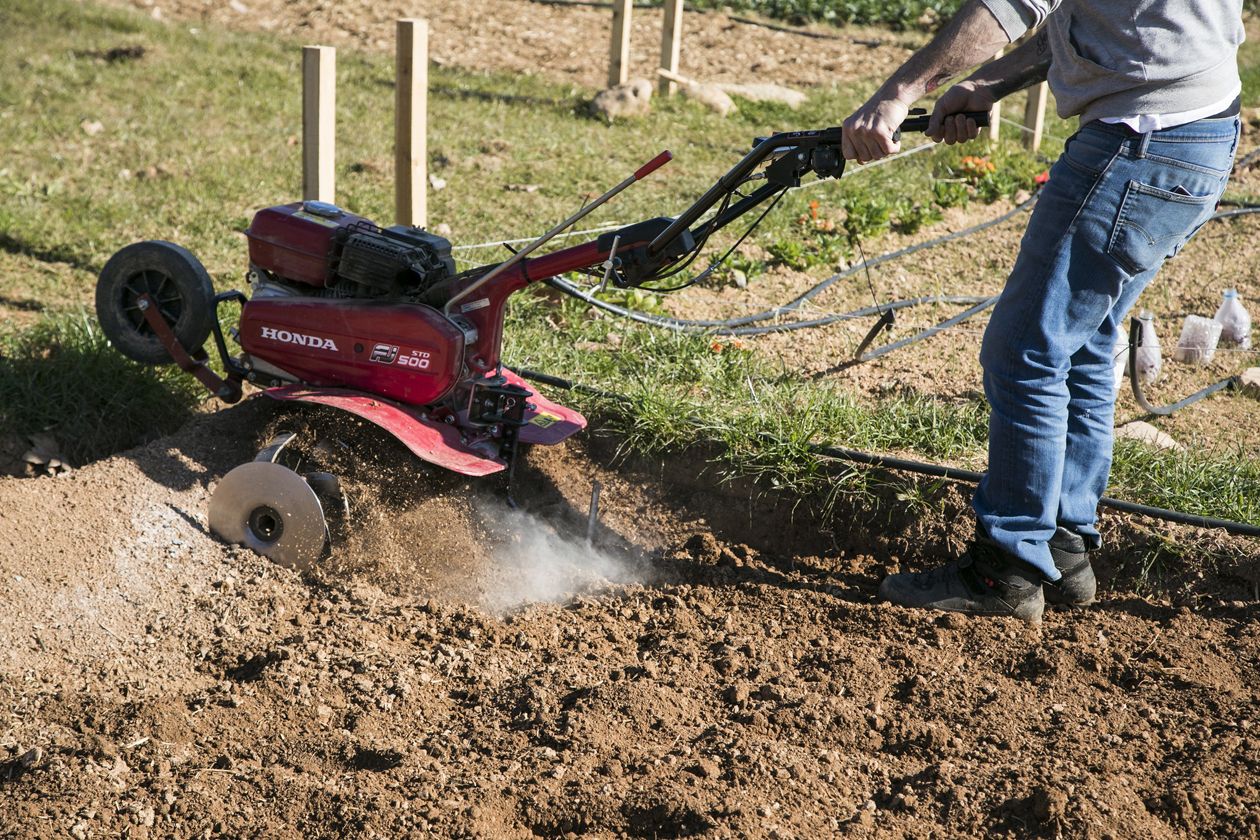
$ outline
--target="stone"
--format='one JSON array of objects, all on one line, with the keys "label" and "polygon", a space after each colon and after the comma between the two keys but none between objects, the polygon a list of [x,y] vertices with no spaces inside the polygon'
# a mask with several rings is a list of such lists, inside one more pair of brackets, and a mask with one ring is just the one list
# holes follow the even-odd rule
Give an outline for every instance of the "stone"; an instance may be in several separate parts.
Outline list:
[{"label": "stone", "polygon": [[776,84],[768,83],[741,84],[729,83],[722,83],[717,85],[720,90],[727,94],[740,97],[755,102],[775,102],[784,104],[794,110],[799,108],[808,98],[805,93]]},{"label": "stone", "polygon": [[651,110],[652,85],[647,79],[632,79],[625,84],[610,88],[597,94],[590,104],[591,111],[594,115],[602,117],[610,122],[620,118],[646,116]]},{"label": "stone", "polygon": [[723,117],[736,110],[735,104],[731,97],[717,85],[705,83],[697,83],[682,87],[684,95],[708,108]]},{"label": "stone", "polygon": [[1184,446],[1165,433],[1144,421],[1134,421],[1115,428],[1115,438],[1134,440],[1159,449],[1178,451],[1184,451]]},{"label": "stone", "polygon": [[1260,367],[1254,367],[1248,369],[1241,374],[1239,378],[1239,390],[1251,397],[1260,399]]}]

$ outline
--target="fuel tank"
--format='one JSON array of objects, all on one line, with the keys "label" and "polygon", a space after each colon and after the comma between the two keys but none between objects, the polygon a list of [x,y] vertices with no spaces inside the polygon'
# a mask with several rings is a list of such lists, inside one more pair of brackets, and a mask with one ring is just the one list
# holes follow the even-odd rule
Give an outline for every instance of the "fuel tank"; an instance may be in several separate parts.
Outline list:
[{"label": "fuel tank", "polygon": [[250,262],[287,280],[319,287],[326,286],[332,274],[332,255],[336,238],[343,229],[367,220],[325,202],[308,201],[266,208],[257,212],[246,232]]},{"label": "fuel tank", "polygon": [[437,310],[420,304],[292,297],[255,299],[244,304],[240,322],[240,343],[247,354],[289,372],[307,385],[350,388],[379,395],[405,404],[423,406],[437,402],[455,386],[462,369],[465,335]]}]

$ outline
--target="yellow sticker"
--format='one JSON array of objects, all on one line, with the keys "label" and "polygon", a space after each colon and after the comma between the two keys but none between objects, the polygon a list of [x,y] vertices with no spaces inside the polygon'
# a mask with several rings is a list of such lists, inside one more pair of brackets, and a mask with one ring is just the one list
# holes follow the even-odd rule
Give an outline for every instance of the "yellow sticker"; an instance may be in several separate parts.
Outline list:
[{"label": "yellow sticker", "polygon": [[300,210],[292,214],[294,217],[319,224],[323,226],[336,228],[338,224],[336,220],[318,216],[304,211]]},{"label": "yellow sticker", "polygon": [[561,421],[561,417],[545,412],[540,412],[531,419],[529,423],[543,429],[548,428],[556,423]]}]

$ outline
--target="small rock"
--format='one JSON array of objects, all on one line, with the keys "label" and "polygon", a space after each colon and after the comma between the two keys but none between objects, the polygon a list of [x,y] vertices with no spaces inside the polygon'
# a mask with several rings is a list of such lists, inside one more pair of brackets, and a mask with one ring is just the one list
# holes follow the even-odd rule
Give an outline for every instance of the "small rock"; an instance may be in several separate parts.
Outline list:
[{"label": "small rock", "polygon": [[1185,447],[1170,436],[1144,421],[1134,421],[1115,428],[1115,438],[1134,440],[1159,449],[1179,451],[1183,451]]},{"label": "small rock", "polygon": [[591,101],[590,108],[593,114],[602,117],[611,122],[619,118],[643,116],[651,112],[652,85],[647,79],[633,79],[625,84],[614,87],[601,92]]},{"label": "small rock", "polygon": [[1040,787],[1033,792],[1033,813],[1036,819],[1043,823],[1061,820],[1065,815],[1068,802],[1067,794],[1061,789],[1048,790]]},{"label": "small rock", "polygon": [[80,122],[80,127],[83,132],[89,136],[95,136],[99,134],[104,130],[104,125],[99,121],[86,119]]},{"label": "small rock", "polygon": [[17,759],[20,766],[26,769],[30,769],[42,763],[44,756],[44,752],[40,747],[36,746],[25,752]]},{"label": "small rock", "polygon": [[703,105],[723,117],[736,110],[735,104],[731,97],[718,86],[705,83],[699,83],[683,87],[683,92],[685,96]]},{"label": "small rock", "polygon": [[784,698],[783,692],[779,687],[769,684],[765,684],[758,690],[758,696],[760,699],[772,702],[781,702]]},{"label": "small rock", "polygon": [[[795,110],[805,103],[808,97],[805,93],[776,84],[768,83],[740,84],[722,83],[717,86],[722,92],[756,102],[776,102],[784,104]],[[762,67],[763,70],[772,68]]]},{"label": "small rock", "polygon": [[723,693],[723,699],[727,702],[733,705],[741,705],[747,702],[750,695],[749,690],[746,684],[738,683],[728,687]]},{"label": "small rock", "polygon": [[440,236],[449,238],[452,235],[453,231],[449,224],[445,223],[440,223],[434,227],[434,233]]},{"label": "small rock", "polygon": [[439,191],[445,189],[447,185],[447,180],[436,175],[431,174],[428,179],[431,187],[434,191]]},{"label": "small rock", "polygon": [[1243,372],[1239,379],[1239,386],[1241,391],[1249,396],[1260,399],[1260,367],[1253,367]]},{"label": "small rock", "polygon": [[719,777],[721,772],[720,767],[712,760],[708,758],[701,758],[687,767],[686,770],[701,778],[715,779]]}]

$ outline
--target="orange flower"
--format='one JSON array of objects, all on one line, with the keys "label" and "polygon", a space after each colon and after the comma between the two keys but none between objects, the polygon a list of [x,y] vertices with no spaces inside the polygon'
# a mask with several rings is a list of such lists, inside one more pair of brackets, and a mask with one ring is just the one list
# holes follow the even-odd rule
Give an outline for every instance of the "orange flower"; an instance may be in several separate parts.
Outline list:
[{"label": "orange flower", "polygon": [[810,215],[813,220],[817,221],[819,217],[818,213],[820,205],[819,201],[815,200],[811,200],[808,205],[809,207]]},{"label": "orange flower", "polygon": [[1048,170],[1042,172],[1035,176],[1034,181],[1038,186],[1042,186],[1048,182],[1050,176]]},{"label": "orange flower", "polygon": [[714,353],[720,353],[724,350],[724,346],[720,341],[715,340],[710,343],[710,350]]},{"label": "orange flower", "polygon": [[978,178],[996,171],[996,166],[991,161],[984,157],[974,156],[967,155],[963,157],[960,162],[960,167],[963,173],[969,177],[973,177]]}]

